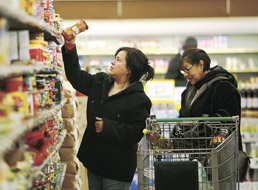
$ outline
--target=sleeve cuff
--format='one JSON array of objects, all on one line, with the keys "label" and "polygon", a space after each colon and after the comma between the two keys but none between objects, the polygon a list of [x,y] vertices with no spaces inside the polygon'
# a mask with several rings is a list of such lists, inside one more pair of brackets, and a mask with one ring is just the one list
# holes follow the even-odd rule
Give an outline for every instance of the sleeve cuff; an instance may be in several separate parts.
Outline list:
[{"label": "sleeve cuff", "polygon": [[65,43],[65,45],[64,45],[67,52],[71,51],[76,45],[76,44]]}]

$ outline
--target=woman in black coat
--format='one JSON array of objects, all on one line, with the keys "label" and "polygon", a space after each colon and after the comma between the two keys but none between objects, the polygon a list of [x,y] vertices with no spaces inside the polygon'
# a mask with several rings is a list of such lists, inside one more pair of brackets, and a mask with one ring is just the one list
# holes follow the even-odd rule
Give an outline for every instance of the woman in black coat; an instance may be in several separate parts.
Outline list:
[{"label": "woman in black coat", "polygon": [[[185,51],[181,57],[179,62],[180,70],[184,73],[184,77],[188,79],[188,83],[186,88],[183,92],[181,98],[181,108],[179,112],[179,117],[197,117],[208,116],[212,117],[227,116],[237,116],[241,117],[241,100],[239,92],[237,88],[237,82],[233,75],[224,69],[220,66],[216,66],[210,69],[210,64],[211,60],[205,51],[197,48],[193,48]],[[239,147],[242,151],[242,145],[240,133],[240,127],[239,130]]]},{"label": "woman in black coat", "polygon": [[154,69],[149,65],[147,57],[138,49],[126,47],[118,49],[109,69],[108,74],[102,72],[92,75],[80,69],[75,43],[75,34],[71,40],[66,38],[66,34],[64,32],[65,44],[62,48],[62,51],[66,75],[73,87],[80,92],[88,96],[87,113],[87,127],[77,156],[87,169],[88,173],[89,190],[106,190],[110,189],[117,190],[129,190],[136,168],[136,158],[137,144],[143,136],[142,132],[145,127],[145,119],[149,117],[151,106],[151,101],[146,95],[141,81],[146,81],[154,78]]}]

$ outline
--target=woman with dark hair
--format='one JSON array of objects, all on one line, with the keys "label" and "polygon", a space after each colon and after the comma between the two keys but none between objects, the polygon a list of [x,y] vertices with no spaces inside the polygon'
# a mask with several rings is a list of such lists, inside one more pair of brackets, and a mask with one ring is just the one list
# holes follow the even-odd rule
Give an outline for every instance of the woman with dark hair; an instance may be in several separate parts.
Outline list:
[{"label": "woman with dark hair", "polygon": [[[181,72],[185,75],[183,76],[188,79],[187,85],[181,96],[181,108],[179,112],[179,117],[200,117],[206,115],[211,117],[228,116],[237,116],[241,117],[241,101],[239,92],[237,88],[237,82],[233,75],[224,69],[220,66],[216,66],[210,69],[210,63],[211,61],[207,53],[203,49],[193,48],[185,51],[181,57],[179,63]],[[242,151],[242,145],[240,133],[240,128],[239,131],[239,147]]]},{"label": "woman with dark hair", "polygon": [[75,42],[75,34],[71,40],[67,38],[64,32],[65,44],[62,49],[65,71],[67,78],[75,89],[88,96],[87,111],[87,127],[77,155],[79,159],[87,169],[88,173],[88,178],[89,190],[129,190],[136,168],[136,157],[137,145],[143,136],[142,132],[145,127],[145,119],[150,116],[151,102],[144,92],[142,82],[150,80],[154,77],[154,70],[149,64],[147,57],[138,49],[126,47],[119,48],[115,54],[115,58],[111,63],[108,73],[101,72],[94,75],[80,69]]}]

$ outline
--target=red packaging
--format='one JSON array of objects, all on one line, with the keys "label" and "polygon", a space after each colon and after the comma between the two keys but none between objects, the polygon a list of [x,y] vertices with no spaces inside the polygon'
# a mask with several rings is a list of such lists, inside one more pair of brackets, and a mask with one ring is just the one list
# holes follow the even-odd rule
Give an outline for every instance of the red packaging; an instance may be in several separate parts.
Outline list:
[{"label": "red packaging", "polygon": [[10,77],[6,79],[6,90],[7,92],[22,91],[23,83],[24,83],[23,80],[22,76],[12,76],[14,77]]}]

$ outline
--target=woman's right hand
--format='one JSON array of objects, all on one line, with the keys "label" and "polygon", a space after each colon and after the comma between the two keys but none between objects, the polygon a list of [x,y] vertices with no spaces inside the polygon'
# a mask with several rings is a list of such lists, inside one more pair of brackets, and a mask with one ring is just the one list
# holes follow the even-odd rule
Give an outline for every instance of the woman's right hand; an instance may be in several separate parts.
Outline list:
[{"label": "woman's right hand", "polygon": [[75,44],[76,36],[73,31],[68,28],[64,30],[63,30],[62,34],[64,38],[65,42],[65,43],[74,44]]}]

